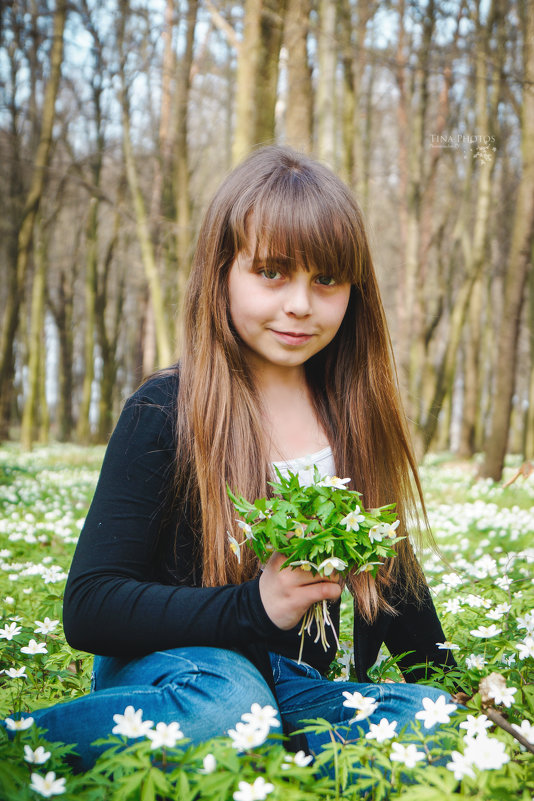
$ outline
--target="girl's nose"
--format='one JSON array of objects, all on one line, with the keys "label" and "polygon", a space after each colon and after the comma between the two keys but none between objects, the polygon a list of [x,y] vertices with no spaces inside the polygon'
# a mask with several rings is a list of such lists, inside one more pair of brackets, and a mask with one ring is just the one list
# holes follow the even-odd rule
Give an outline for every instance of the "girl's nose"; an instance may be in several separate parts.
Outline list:
[{"label": "girl's nose", "polygon": [[300,317],[309,315],[311,312],[311,289],[309,285],[309,278],[307,274],[298,273],[291,278],[286,287],[286,294],[284,300],[284,310],[286,314]]}]

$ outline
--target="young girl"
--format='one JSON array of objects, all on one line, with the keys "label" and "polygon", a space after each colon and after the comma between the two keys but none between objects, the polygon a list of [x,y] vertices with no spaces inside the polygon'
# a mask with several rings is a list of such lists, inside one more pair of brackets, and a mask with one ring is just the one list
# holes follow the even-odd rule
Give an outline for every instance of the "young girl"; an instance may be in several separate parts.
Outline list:
[{"label": "young girl", "polygon": [[[397,392],[387,328],[360,210],[347,188],[325,167],[286,148],[268,147],[254,153],[225,180],[208,209],[200,233],[186,300],[184,350],[180,363],[150,378],[127,402],[109,444],[95,495],[79,540],[65,592],[63,629],[71,646],[95,654],[92,694],[33,714],[37,724],[48,729],[48,739],[76,742],[82,769],[91,766],[100,751],[90,743],[111,733],[114,715],[130,704],[152,722],[178,721],[185,736],[196,742],[227,732],[254,703],[276,706],[288,735],[306,719],[322,717],[345,726],[355,715],[344,703],[343,691],[358,691],[379,701],[375,714],[355,725],[364,727],[383,718],[398,721],[398,730],[422,708],[422,698],[440,696],[438,689],[407,683],[373,685],[366,676],[384,641],[393,656],[410,652],[398,662],[409,683],[425,675],[425,669],[408,670],[416,663],[455,664],[450,654],[435,645],[445,639],[425,582],[407,539],[398,544],[398,557],[383,564],[375,581],[366,572],[347,580],[354,599],[355,664],[358,683],[336,683],[324,678],[335,653],[333,635],[328,651],[306,635],[302,662],[298,664],[298,623],[313,602],[328,599],[333,621],[338,628],[340,588],[336,575],[326,579],[298,569],[279,569],[285,558],[275,553],[264,567],[246,547],[239,562],[229,548],[228,532],[242,540],[226,490],[227,485],[251,500],[267,494],[275,465],[307,476],[315,463],[322,475],[349,477],[368,508],[396,501],[402,530],[414,508],[413,482],[420,496],[420,485]],[[308,736],[307,750],[316,753],[329,736]]]}]

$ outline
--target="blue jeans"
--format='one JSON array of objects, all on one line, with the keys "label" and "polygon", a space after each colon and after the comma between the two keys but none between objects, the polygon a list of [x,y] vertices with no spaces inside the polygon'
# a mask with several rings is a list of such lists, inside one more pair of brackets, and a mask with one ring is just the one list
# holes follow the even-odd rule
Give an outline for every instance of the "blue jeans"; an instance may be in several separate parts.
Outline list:
[{"label": "blue jeans", "polygon": [[[382,717],[398,721],[397,732],[421,710],[423,697],[437,698],[443,692],[432,687],[409,684],[363,684],[329,681],[314,669],[276,654],[270,654],[277,695],[276,701],[261,674],[245,657],[234,651],[205,647],[191,647],[168,650],[129,660],[95,656],[92,692],[85,696],[31,713],[37,725],[48,730],[47,740],[76,743],[79,756],[73,766],[79,770],[89,770],[105,747],[92,746],[93,741],[108,736],[114,726],[113,715],[124,711],[128,704],[143,710],[143,717],[156,723],[178,721],[185,737],[195,744],[224,734],[256,703],[278,707],[282,717],[297,728],[306,719],[320,717],[346,726],[356,713],[343,705],[343,691],[358,691],[381,702],[369,719],[355,723],[354,736],[359,725],[365,730],[371,722],[379,722]],[[329,739],[328,734],[318,735],[308,735],[308,749],[316,754]]]}]

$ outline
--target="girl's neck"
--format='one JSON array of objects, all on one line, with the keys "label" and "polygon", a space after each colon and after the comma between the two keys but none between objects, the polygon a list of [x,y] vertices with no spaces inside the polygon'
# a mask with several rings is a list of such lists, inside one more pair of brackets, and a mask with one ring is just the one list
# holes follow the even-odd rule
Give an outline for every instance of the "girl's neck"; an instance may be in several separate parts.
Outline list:
[{"label": "girl's neck", "polygon": [[270,461],[283,461],[317,452],[329,445],[327,437],[316,416],[303,367],[293,370],[263,370],[261,374],[255,373],[255,381],[265,415],[265,439]]}]

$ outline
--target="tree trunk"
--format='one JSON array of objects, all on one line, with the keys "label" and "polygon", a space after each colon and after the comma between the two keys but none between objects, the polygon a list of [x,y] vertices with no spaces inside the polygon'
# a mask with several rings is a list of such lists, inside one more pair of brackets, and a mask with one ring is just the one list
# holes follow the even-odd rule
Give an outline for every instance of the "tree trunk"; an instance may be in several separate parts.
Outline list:
[{"label": "tree trunk", "polygon": [[254,133],[256,129],[256,80],[260,48],[262,0],[245,0],[244,9],[244,22],[243,35],[240,45],[237,62],[235,126],[232,153],[232,161],[234,165],[240,162],[251,150],[254,143]]},{"label": "tree trunk", "polygon": [[22,417],[21,432],[21,442],[23,449],[30,450],[38,434],[38,424],[45,411],[39,403],[40,397],[41,373],[45,370],[41,360],[44,329],[45,290],[46,272],[45,266],[46,254],[46,239],[40,214],[36,224],[37,237],[35,251],[35,269],[33,278],[30,319],[28,371],[27,381],[28,385]]},{"label": "tree trunk", "polygon": [[198,6],[198,0],[189,0],[186,18],[186,44],[179,70],[175,106],[176,112],[175,127],[175,182],[174,191],[177,219],[176,245],[177,267],[176,285],[177,295],[177,311],[175,323],[175,351],[179,354],[181,347],[181,322],[184,294],[190,267],[191,251],[191,203],[189,182],[188,125],[188,114],[193,58],[193,48]]},{"label": "tree trunk", "polygon": [[528,405],[526,413],[525,428],[525,460],[534,460],[534,270],[530,268],[529,277],[529,284],[528,297],[529,301],[528,312],[529,342],[530,347],[529,352],[530,360],[528,394]]},{"label": "tree trunk", "polygon": [[288,144],[299,150],[307,153],[311,152],[312,134],[312,95],[311,70],[308,61],[307,41],[308,37],[310,6],[310,0],[289,0],[287,10],[285,30],[285,45],[289,55],[287,71],[288,80],[287,97],[287,105],[285,117],[285,138]]},{"label": "tree trunk", "polygon": [[504,286],[504,303],[499,335],[495,377],[495,396],[489,434],[485,444],[485,458],[480,470],[480,475],[497,481],[501,480],[507,446],[516,374],[517,350],[521,312],[528,271],[531,266],[534,225],[534,6],[526,0],[521,3],[523,38],[523,102],[521,108],[521,136],[522,171],[518,189],[512,236]]},{"label": "tree trunk", "polygon": [[157,366],[169,365],[172,360],[172,350],[170,332],[164,300],[162,284],[155,257],[148,219],[135,163],[130,130],[130,111],[125,62],[126,58],[124,36],[124,30],[128,14],[128,5],[125,0],[121,0],[118,38],[120,61],[122,141],[127,179],[134,207],[137,235],[140,247],[143,266],[149,290],[154,315],[157,351]]},{"label": "tree trunk", "polygon": [[90,201],[89,214],[86,229],[86,263],[84,288],[85,306],[84,355],[84,370],[82,388],[82,398],[79,410],[77,425],[77,440],[84,444],[88,444],[91,437],[90,414],[93,384],[95,373],[94,367],[95,331],[95,313],[98,277],[98,212],[99,204],[97,198],[93,197]]},{"label": "tree trunk", "polygon": [[275,137],[275,116],[279,69],[279,60],[284,28],[287,0],[263,0],[263,6],[260,23],[260,50],[258,55],[257,74],[255,84],[255,128],[253,137],[254,143],[268,144],[273,142]]},{"label": "tree trunk", "polygon": [[[14,368],[13,348],[19,321],[20,308],[25,289],[27,269],[31,249],[33,230],[45,185],[46,173],[49,162],[52,144],[52,134],[55,115],[55,105],[60,80],[63,55],[63,37],[67,13],[67,0],[57,0],[54,16],[53,37],[50,59],[50,72],[45,91],[42,110],[41,132],[34,162],[33,172],[22,215],[17,244],[16,276],[12,301],[6,308],[0,338],[0,398],[9,397]],[[7,411],[2,407],[3,414]]]},{"label": "tree trunk", "polygon": [[316,149],[318,157],[332,168],[336,167],[335,150],[335,129],[336,63],[337,58],[336,43],[336,3],[332,0],[319,0],[319,13],[317,49],[318,69],[316,101]]}]

